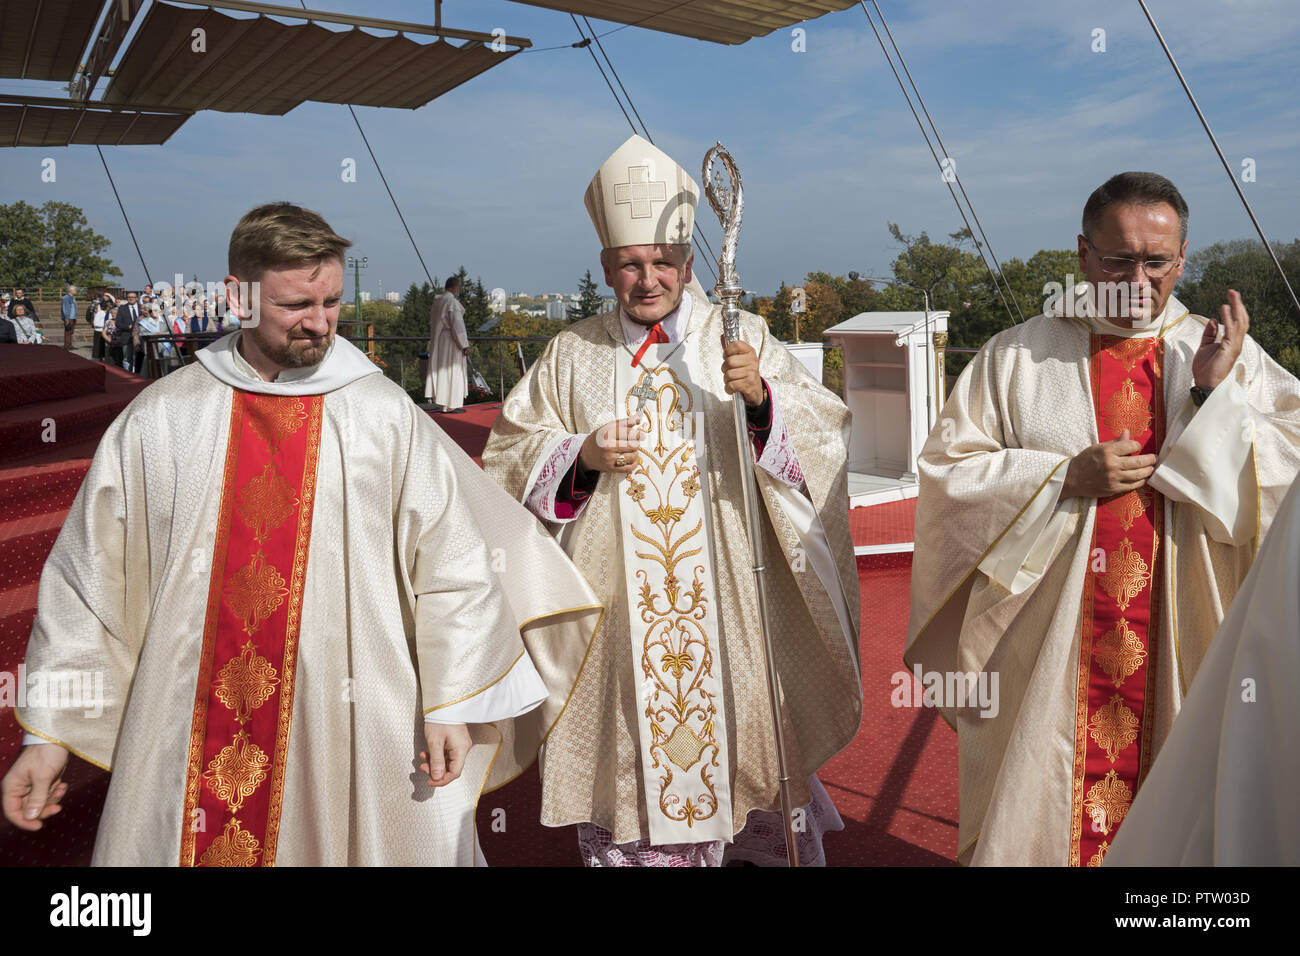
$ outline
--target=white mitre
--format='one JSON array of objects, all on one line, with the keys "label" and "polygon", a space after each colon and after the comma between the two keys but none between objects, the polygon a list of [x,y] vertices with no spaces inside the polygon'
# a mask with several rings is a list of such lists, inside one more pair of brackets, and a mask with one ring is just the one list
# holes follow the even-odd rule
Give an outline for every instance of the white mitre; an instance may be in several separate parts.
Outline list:
[{"label": "white mitre", "polygon": [[610,156],[595,174],[585,193],[585,203],[603,248],[641,245],[690,244],[695,210],[700,189],[687,172],[665,153],[638,135],[633,135]]}]

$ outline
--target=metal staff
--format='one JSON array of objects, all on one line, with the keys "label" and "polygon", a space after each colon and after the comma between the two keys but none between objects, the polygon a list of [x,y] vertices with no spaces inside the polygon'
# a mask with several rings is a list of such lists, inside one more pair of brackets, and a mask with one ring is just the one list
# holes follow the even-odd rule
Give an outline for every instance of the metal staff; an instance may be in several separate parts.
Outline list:
[{"label": "metal staff", "polygon": [[[734,422],[744,495],[747,529],[752,552],[754,583],[758,601],[758,612],[763,641],[770,708],[772,715],[777,758],[779,791],[789,867],[798,867],[798,853],[795,841],[783,725],[781,717],[781,693],[768,621],[768,609],[764,575],[765,565],[756,480],[750,462],[749,435],[744,397],[738,390],[733,396]],[[721,299],[725,342],[729,344],[740,339],[740,309],[737,303],[743,293],[736,270],[736,248],[743,211],[743,194],[740,174],[732,157],[719,141],[706,155],[703,168],[706,198],[723,226],[723,240],[719,263],[719,280],[714,290]],[[714,160],[720,162],[722,169],[715,171]]]}]

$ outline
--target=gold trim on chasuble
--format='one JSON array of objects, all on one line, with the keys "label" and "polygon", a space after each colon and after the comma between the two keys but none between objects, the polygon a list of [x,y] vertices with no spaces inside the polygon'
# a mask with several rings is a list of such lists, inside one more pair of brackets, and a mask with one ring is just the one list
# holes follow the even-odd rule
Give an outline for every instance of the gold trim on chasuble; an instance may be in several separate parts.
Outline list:
[{"label": "gold trim on chasuble", "polygon": [[[709,535],[707,473],[697,389],[692,390],[683,350],[671,344],[651,347],[641,368],[634,368],[620,349],[618,387],[625,416],[637,416],[650,439],[643,439],[637,470],[616,483],[626,574],[629,617],[639,699],[638,726],[651,843],[657,845],[733,838],[726,746],[726,710],[720,673],[717,596]],[[651,360],[666,355],[656,368]]]},{"label": "gold trim on chasuble", "polygon": [[[1090,555],[1083,591],[1077,676],[1070,866],[1100,866],[1150,764],[1154,705],[1155,651],[1161,611],[1158,554],[1163,522],[1163,497],[1148,486],[1097,502]],[[1126,429],[1142,446],[1139,455],[1158,451],[1164,439],[1163,369],[1164,341],[1158,338],[1123,338],[1093,334],[1091,338],[1090,381],[1099,439],[1108,442]]]},{"label": "gold trim on chasuble", "polygon": [[323,397],[268,396],[238,391],[233,394],[230,426],[187,766],[180,858],[181,866],[272,866],[275,862],[292,707],[298,636],[318,463]]}]

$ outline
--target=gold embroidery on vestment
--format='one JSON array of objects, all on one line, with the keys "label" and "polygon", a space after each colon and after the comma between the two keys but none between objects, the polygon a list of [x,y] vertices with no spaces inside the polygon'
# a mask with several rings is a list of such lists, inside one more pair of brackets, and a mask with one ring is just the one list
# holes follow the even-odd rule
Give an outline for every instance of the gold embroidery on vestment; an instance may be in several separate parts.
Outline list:
[{"label": "gold embroidery on vestment", "polygon": [[1127,428],[1131,440],[1140,440],[1140,436],[1147,431],[1153,417],[1153,413],[1147,400],[1136,390],[1131,379],[1125,379],[1121,390],[1112,394],[1107,400],[1102,412],[1103,421],[1117,438]]},{"label": "gold embroidery on vestment", "polygon": [[1084,805],[1095,827],[1104,834],[1110,834],[1120,823],[1130,808],[1133,798],[1133,794],[1127,783],[1112,769],[1089,789]]},{"label": "gold embroidery on vestment", "polygon": [[1146,658],[1146,649],[1141,639],[1122,615],[1116,627],[1102,635],[1094,644],[1093,653],[1100,667],[1118,687],[1122,686],[1125,680],[1136,672]]},{"label": "gold embroidery on vestment", "polygon": [[257,865],[257,857],[260,851],[259,843],[255,836],[242,828],[237,818],[232,818],[226,825],[222,834],[211,843],[199,859],[198,865],[220,867],[252,867]]},{"label": "gold embroidery on vestment", "polygon": [[273,456],[282,440],[295,434],[306,420],[306,410],[301,398],[290,398],[275,396],[254,395],[249,398],[250,412],[250,423],[254,430],[266,443],[270,452]]},{"label": "gold embroidery on vestment", "polygon": [[1110,761],[1114,763],[1120,753],[1136,740],[1140,722],[1138,717],[1123,701],[1118,693],[1091,715],[1089,727],[1091,737],[1106,753]]},{"label": "gold embroidery on vestment", "polygon": [[1131,602],[1143,590],[1150,578],[1151,569],[1134,549],[1130,540],[1126,537],[1121,543],[1120,549],[1107,555],[1107,570],[1097,575],[1099,582],[1121,610],[1126,610]]},{"label": "gold embroidery on vestment", "polygon": [[1147,486],[1110,499],[1105,502],[1105,507],[1117,517],[1124,532],[1128,532],[1136,521],[1140,517],[1150,508],[1152,500],[1152,494]]},{"label": "gold embroidery on vestment", "polygon": [[1107,353],[1120,362],[1124,367],[1126,372],[1131,372],[1135,365],[1146,357],[1156,339],[1152,337],[1124,337],[1106,348]]},{"label": "gold embroidery on vestment", "polygon": [[219,751],[209,764],[203,776],[211,791],[235,812],[241,808],[245,799],[253,793],[267,775],[271,760],[260,747],[252,741],[247,731],[241,730],[235,737],[233,742]]},{"label": "gold embroidery on vestment", "polygon": [[[715,657],[708,633],[700,624],[710,614],[711,600],[706,591],[705,564],[689,564],[689,582],[683,586],[683,563],[705,551],[703,517],[692,519],[689,527],[680,527],[702,485],[698,468],[693,462],[695,441],[692,394],[670,368],[644,369],[636,386],[654,388],[654,401],[645,404],[650,441],[642,447],[637,469],[627,483],[627,495],[655,530],[649,534],[632,525],[626,530],[647,548],[633,553],[663,570],[657,583],[644,569],[635,572],[639,582],[637,607],[641,621],[647,628],[641,642],[642,697],[650,730],[649,754],[653,769],[660,770],[658,810],[670,819],[690,825],[711,818],[718,810],[718,798],[710,770],[719,767],[720,744],[715,736],[716,694],[708,689],[717,678],[714,673]],[[674,789],[675,769],[679,772],[694,772],[692,792],[684,797]],[[634,408],[630,391],[627,408]],[[671,447],[668,439],[678,433]]]},{"label": "gold embroidery on vestment", "polygon": [[232,575],[226,587],[224,596],[227,606],[236,617],[244,621],[244,631],[251,636],[259,624],[279,608],[288,592],[285,580],[274,566],[265,564],[262,553],[258,551],[248,564]]},{"label": "gold embroidery on vestment", "polygon": [[255,539],[259,545],[263,544],[267,536],[293,514],[298,504],[293,488],[275,468],[274,463],[268,462],[261,473],[250,480],[239,492],[235,508],[241,519],[253,532]]},{"label": "gold embroidery on vestment", "polygon": [[266,658],[257,653],[254,644],[250,639],[241,649],[241,653],[227,662],[218,674],[213,692],[221,702],[236,713],[236,718],[242,726],[253,712],[274,694],[279,679],[274,668]]}]

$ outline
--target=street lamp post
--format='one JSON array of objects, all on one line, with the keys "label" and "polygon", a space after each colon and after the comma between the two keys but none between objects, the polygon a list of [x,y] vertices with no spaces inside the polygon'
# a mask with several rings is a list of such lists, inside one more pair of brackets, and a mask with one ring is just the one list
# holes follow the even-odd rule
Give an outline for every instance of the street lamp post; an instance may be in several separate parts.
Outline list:
[{"label": "street lamp post", "polygon": [[360,323],[362,315],[361,304],[361,294],[359,278],[360,270],[366,268],[368,263],[368,257],[362,257],[348,256],[346,265],[354,270],[354,304],[355,308],[354,323]]}]

